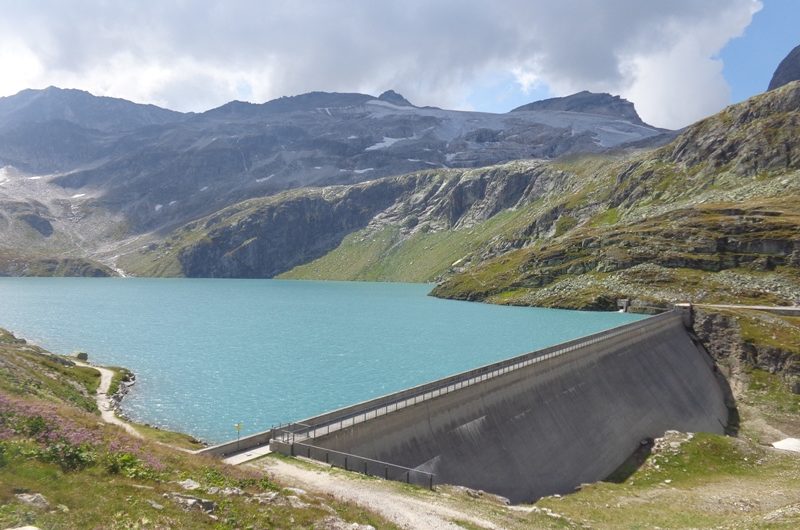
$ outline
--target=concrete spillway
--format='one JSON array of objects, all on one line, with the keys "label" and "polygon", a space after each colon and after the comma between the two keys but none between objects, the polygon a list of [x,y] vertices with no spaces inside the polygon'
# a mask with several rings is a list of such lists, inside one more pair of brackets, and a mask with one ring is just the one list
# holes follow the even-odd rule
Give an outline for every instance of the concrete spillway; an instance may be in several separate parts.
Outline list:
[{"label": "concrete spillway", "polygon": [[379,475],[402,475],[403,468],[381,464],[390,463],[435,475],[435,481],[478,488],[508,497],[514,502],[529,501],[544,495],[572,491],[578,484],[604,479],[632,454],[642,439],[659,436],[667,429],[723,433],[728,415],[723,391],[709,358],[694,345],[678,313],[670,313],[456,376],[293,424],[291,434],[273,441],[274,449],[330,460],[342,466],[341,455],[350,455],[344,466]]}]

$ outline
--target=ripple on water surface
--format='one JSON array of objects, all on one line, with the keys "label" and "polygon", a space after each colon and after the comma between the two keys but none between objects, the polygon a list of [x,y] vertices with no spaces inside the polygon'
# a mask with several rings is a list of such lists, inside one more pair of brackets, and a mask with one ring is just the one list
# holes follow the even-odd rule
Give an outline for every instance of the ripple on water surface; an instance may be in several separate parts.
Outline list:
[{"label": "ripple on water surface", "polygon": [[0,325],[59,354],[85,349],[96,363],[127,366],[137,374],[137,383],[122,407],[134,419],[189,433],[211,442],[232,438],[234,422],[244,421],[243,434],[262,430],[276,423],[298,419],[639,319],[636,315],[507,307],[443,300],[426,296],[431,286],[414,284],[260,280],[19,278],[0,278]]}]

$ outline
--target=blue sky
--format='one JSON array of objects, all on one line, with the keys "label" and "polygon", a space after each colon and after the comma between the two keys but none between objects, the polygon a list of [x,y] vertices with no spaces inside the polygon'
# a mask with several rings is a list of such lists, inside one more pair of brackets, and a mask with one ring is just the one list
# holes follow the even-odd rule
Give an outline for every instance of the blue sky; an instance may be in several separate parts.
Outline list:
[{"label": "blue sky", "polygon": [[753,18],[751,24],[747,27],[743,36],[730,41],[720,54],[724,64],[723,74],[731,88],[731,102],[737,102],[759,93],[765,91],[775,69],[781,60],[795,47],[800,44],[800,0],[763,0],[764,7]]}]

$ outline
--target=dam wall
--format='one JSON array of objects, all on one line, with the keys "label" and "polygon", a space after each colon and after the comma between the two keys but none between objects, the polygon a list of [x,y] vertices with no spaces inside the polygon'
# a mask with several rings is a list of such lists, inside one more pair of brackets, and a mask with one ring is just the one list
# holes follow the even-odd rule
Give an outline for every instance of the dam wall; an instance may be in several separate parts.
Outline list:
[{"label": "dam wall", "polygon": [[693,344],[679,312],[670,312],[605,332],[467,372],[293,424],[272,442],[274,450],[310,455],[318,459],[349,455],[351,468],[380,475],[380,469],[397,474],[407,469],[419,471],[427,481],[462,485],[503,495],[513,502],[529,501],[545,495],[570,492],[581,483],[604,479],[628,458],[644,439],[659,436],[669,429],[723,433],[728,415],[724,394],[711,360]]},{"label": "dam wall", "polygon": [[193,454],[213,456],[216,457],[224,457],[240,453],[251,449],[268,445],[274,434],[274,428],[268,430],[245,436],[239,439],[229,441],[192,451]]}]

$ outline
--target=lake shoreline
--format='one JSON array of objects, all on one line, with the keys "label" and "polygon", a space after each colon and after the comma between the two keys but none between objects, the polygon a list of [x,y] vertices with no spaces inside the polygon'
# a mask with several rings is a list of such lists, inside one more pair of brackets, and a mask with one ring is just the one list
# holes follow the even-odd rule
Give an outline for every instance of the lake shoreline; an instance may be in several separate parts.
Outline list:
[{"label": "lake shoreline", "polygon": [[[96,370],[101,374],[101,382],[104,370],[113,373],[112,379],[124,370],[123,379],[127,374],[129,381],[121,380],[116,391],[112,394],[107,394],[110,384],[104,388],[103,382],[99,385],[95,399],[101,417],[105,423],[119,426],[133,436],[153,439],[168,438],[172,443],[165,443],[179,450],[199,450],[213,445],[189,433],[162,428],[145,422],[140,422],[130,418],[121,408],[122,403],[136,382],[136,374],[126,367],[103,365],[97,364],[87,360],[82,362],[75,354],[61,354],[53,352],[35,341],[19,335],[5,327],[0,326],[0,333],[5,333],[11,335],[22,344],[35,347],[41,350],[40,355],[52,358],[60,359],[59,363],[67,363]],[[185,448],[178,445],[173,445],[175,441],[184,442]],[[108,413],[112,415],[114,419],[107,417]],[[153,433],[159,434],[153,437]]]},{"label": "lake shoreline", "polygon": [[242,434],[261,432],[272,426],[359,402],[621,325],[645,316],[607,312],[596,313],[464,303],[427,296],[429,284],[285,281],[275,280],[118,279],[0,278],[0,322],[59,354],[86,350],[97,365],[130,367],[137,375],[136,388],[122,400],[121,412],[129,418],[177,432],[189,432],[212,445],[235,437],[234,424],[244,423]]}]

